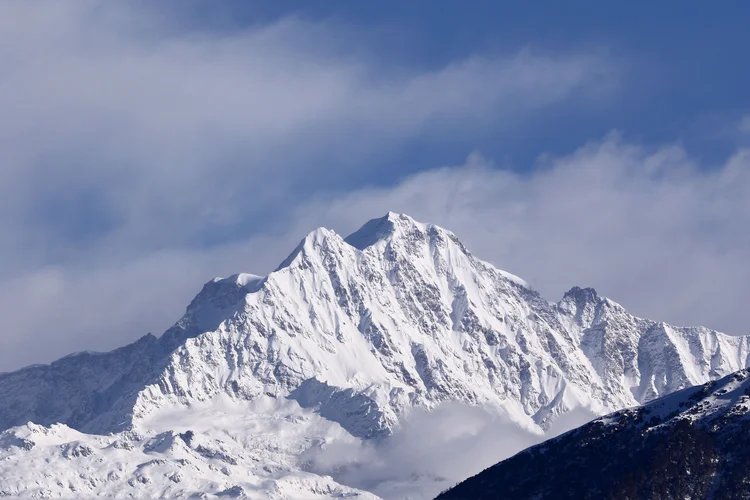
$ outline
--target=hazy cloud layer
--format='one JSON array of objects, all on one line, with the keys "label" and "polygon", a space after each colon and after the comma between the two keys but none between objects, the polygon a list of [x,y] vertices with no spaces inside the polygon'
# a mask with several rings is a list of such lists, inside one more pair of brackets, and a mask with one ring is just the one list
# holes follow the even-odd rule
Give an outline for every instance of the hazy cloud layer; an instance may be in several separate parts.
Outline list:
[{"label": "hazy cloud layer", "polygon": [[746,119],[731,126],[741,133],[735,154],[720,165],[708,165],[690,157],[678,143],[646,148],[611,134],[564,156],[541,155],[537,164],[498,167],[476,153],[463,166],[440,166],[418,173],[405,164],[402,174],[379,175],[372,157],[385,151],[397,155],[415,141],[426,144],[465,141],[491,123],[496,134],[535,124],[557,103],[606,98],[614,89],[618,66],[597,51],[558,54],[527,51],[475,55],[438,67],[408,68],[382,61],[349,27],[294,19],[225,34],[186,31],[151,12],[131,10],[127,4],[63,3],[39,4],[6,2],[0,5],[0,222],[4,236],[0,241],[0,371],[51,360],[72,350],[113,348],[150,331],[158,334],[176,320],[202,283],[215,276],[244,271],[264,274],[275,267],[309,230],[324,225],[345,234],[391,209],[453,229],[476,255],[526,279],[552,301],[573,285],[592,285],[638,314],[681,324],[703,324],[733,333],[750,333],[744,299],[749,293],[750,153],[746,149]]},{"label": "hazy cloud layer", "polygon": [[741,133],[746,134],[750,134],[750,115],[746,115],[741,118],[739,122],[738,129]]},{"label": "hazy cloud layer", "polygon": [[465,166],[439,169],[418,174],[389,189],[362,190],[334,202],[319,203],[320,220],[331,220],[334,227],[352,228],[358,214],[377,214],[387,209],[404,212],[452,229],[476,255],[527,280],[550,300],[557,300],[573,285],[592,286],[639,315],[680,324],[703,324],[735,334],[750,334],[744,298],[750,295],[750,269],[746,264],[750,251],[750,198],[750,150],[740,149],[722,165],[702,165],[688,157],[677,144],[652,149],[626,143],[615,135],[584,146],[567,157],[542,159],[533,174],[523,175],[496,169],[478,155],[471,156]]},{"label": "hazy cloud layer", "polygon": [[322,450],[314,449],[299,458],[317,473],[331,475],[339,483],[370,491],[384,498],[433,498],[441,491],[526,448],[590,421],[596,416],[588,410],[581,408],[575,409],[560,417],[546,433],[525,429],[504,415],[492,413],[480,407],[456,403],[446,403],[431,411],[414,410],[392,436],[381,442],[330,443]]},{"label": "hazy cloud layer", "polygon": [[199,243],[231,227],[246,228],[248,218],[272,216],[319,189],[373,167],[367,156],[383,150],[396,150],[417,137],[449,138],[467,134],[498,114],[514,125],[535,111],[585,88],[587,96],[607,82],[608,62],[593,54],[538,56],[526,51],[506,55],[469,57],[436,69],[415,70],[386,66],[371,57],[349,30],[291,19],[222,36],[174,31],[166,21],[118,6],[105,9],[92,3],[62,3],[51,6],[9,2],[0,7],[6,29],[0,30],[0,110],[0,160],[5,180],[0,186],[0,220],[20,237],[0,250],[22,243],[28,248],[11,269],[15,270],[108,244],[107,252],[119,254]]},{"label": "hazy cloud layer", "polygon": [[[704,324],[736,334],[748,333],[744,299],[750,292],[750,272],[745,262],[750,254],[750,202],[746,195],[750,187],[750,152],[741,149],[722,166],[708,170],[690,160],[677,145],[652,150],[624,143],[615,136],[587,145],[567,157],[544,160],[534,174],[522,175],[492,168],[476,154],[464,166],[440,168],[413,176],[389,188],[360,189],[337,198],[313,201],[297,209],[296,221],[275,235],[252,237],[238,243],[191,251],[172,250],[135,257],[125,265],[49,267],[2,284],[1,295],[5,310],[2,332],[24,332],[7,338],[16,342],[3,362],[9,365],[19,357],[61,354],[72,343],[97,347],[136,337],[148,329],[159,332],[175,320],[201,283],[211,277],[242,271],[264,273],[274,268],[306,232],[322,224],[346,235],[368,219],[394,209],[451,228],[476,255],[526,279],[552,301],[573,285],[592,285],[640,315],[683,324]],[[41,339],[48,343],[43,350],[29,348]]]},{"label": "hazy cloud layer", "polygon": [[158,333],[175,320],[202,281],[243,268],[268,269],[279,262],[301,236],[291,221],[319,196],[338,197],[376,179],[381,186],[395,183],[403,174],[379,175],[374,155],[395,155],[415,141],[425,144],[469,140],[475,132],[491,122],[497,133],[529,125],[555,103],[573,99],[583,102],[607,97],[615,87],[616,66],[598,50],[561,54],[520,50],[472,55],[437,67],[405,67],[376,54],[377,32],[364,37],[350,26],[292,18],[226,33],[190,30],[145,4],[82,2],[43,4],[7,1],[0,6],[0,215],[4,238],[0,239],[0,370],[53,359],[71,350],[113,348],[150,330]]}]

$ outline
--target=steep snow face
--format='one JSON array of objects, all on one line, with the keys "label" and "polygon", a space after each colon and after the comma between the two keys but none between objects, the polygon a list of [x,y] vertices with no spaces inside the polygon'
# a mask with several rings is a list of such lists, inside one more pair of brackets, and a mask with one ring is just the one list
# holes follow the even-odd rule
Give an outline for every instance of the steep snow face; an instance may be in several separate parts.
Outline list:
[{"label": "steep snow face", "polygon": [[311,232],[277,270],[266,277],[241,274],[209,282],[189,306],[184,316],[158,340],[151,336],[109,354],[76,354],[47,366],[37,366],[0,376],[0,397],[11,403],[0,408],[0,429],[32,420],[44,424],[62,422],[80,430],[102,433],[127,429],[159,405],[207,400],[219,394],[250,400],[262,394],[293,397],[306,406],[315,407],[360,437],[388,435],[402,413],[415,406],[430,407],[444,401],[459,401],[504,409],[524,425],[546,425],[556,416],[578,405],[602,412],[640,403],[687,386],[701,383],[747,366],[749,349],[747,337],[730,337],[702,328],[678,328],[633,317],[617,304],[588,289],[572,288],[558,304],[549,304],[520,279],[474,258],[452,232],[391,212],[368,223],[345,239],[324,228]]},{"label": "steep snow face", "polygon": [[143,382],[153,371],[155,365],[164,355],[157,339],[151,335],[146,335],[134,343],[108,353],[78,353],[67,356],[48,365],[35,365],[10,373],[0,374],[0,430],[31,421],[41,424],[63,423],[82,431],[95,431],[99,429],[123,429],[128,427],[136,395],[143,387]]},{"label": "steep snow face", "polygon": [[700,384],[733,372],[750,365],[750,338],[746,336],[736,337],[725,335],[703,327],[681,328],[634,317],[613,301],[598,296],[594,290],[575,287],[568,292],[557,306],[562,321],[578,340],[578,345],[590,361],[607,391],[619,393],[625,398],[631,397],[633,403],[642,403],[686,387]]},{"label": "steep snow face", "polygon": [[730,337],[704,328],[679,328],[634,317],[617,304],[589,289],[572,288],[559,303],[549,303],[520,279],[472,256],[452,232],[391,212],[368,223],[345,239],[323,227],[309,234],[276,270],[265,277],[243,274],[208,282],[188,307],[184,316],[160,338],[149,336],[109,354],[77,354],[49,364],[0,375],[0,430],[32,422],[45,425],[61,423],[85,433],[149,432],[148,422],[165,408],[192,407],[224,397],[236,401],[288,398],[360,439],[386,438],[412,408],[431,409],[446,401],[480,405],[508,416],[521,426],[537,432],[571,409],[582,407],[599,414],[640,403],[685,387],[716,378],[748,365],[750,349],[747,337]]},{"label": "steep snow face", "polygon": [[500,271],[472,256],[453,233],[432,225],[419,223],[407,216],[390,213],[386,217],[371,221],[346,239],[324,228],[311,232],[277,270],[264,279],[254,278],[249,286],[234,280],[214,282],[194,302],[183,319],[166,335],[178,344],[161,374],[140,393],[133,413],[137,417],[162,404],[209,399],[219,393],[250,400],[261,394],[293,397],[305,406],[315,407],[359,437],[383,436],[391,432],[401,414],[415,406],[430,408],[443,401],[458,401],[501,408],[524,425],[547,425],[552,418],[580,405],[599,413],[633,405],[731,372],[747,365],[749,349],[747,337],[729,337],[703,328],[683,329],[633,317],[617,304],[588,289],[571,289],[559,304],[549,304],[519,278]]},{"label": "steep snow face", "polygon": [[[320,407],[323,415],[339,415],[336,420],[358,436],[370,437],[388,434],[404,411],[415,406],[430,407],[444,401],[460,401],[506,408],[521,421],[541,423],[572,405],[618,406],[631,401],[603,392],[600,382],[573,338],[558,320],[556,310],[522,282],[474,258],[451,232],[391,213],[383,219],[372,221],[345,240],[324,228],[310,233],[284,263],[251,291],[235,286],[193,302],[184,319],[167,335],[181,342],[158,379],[141,392],[134,412],[137,418],[162,404],[207,399],[223,392],[249,400],[261,394],[296,397],[303,405]],[[213,318],[226,317],[219,325]]]}]

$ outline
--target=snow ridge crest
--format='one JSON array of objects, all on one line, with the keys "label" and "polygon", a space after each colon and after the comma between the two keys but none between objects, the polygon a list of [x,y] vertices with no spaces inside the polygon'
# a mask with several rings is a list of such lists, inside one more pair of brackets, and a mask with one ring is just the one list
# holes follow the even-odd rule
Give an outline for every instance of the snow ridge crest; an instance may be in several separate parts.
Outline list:
[{"label": "snow ridge crest", "polygon": [[[224,394],[250,400],[264,393],[283,398],[314,379],[339,394],[348,394],[353,405],[371,403],[380,416],[370,434],[389,432],[408,408],[432,406],[454,400],[500,408],[530,425],[544,426],[573,407],[583,406],[599,412],[633,405],[747,366],[749,353],[747,337],[732,337],[702,328],[659,328],[659,323],[637,318],[590,288],[573,287],[557,305],[548,303],[519,279],[473,257],[452,232],[391,212],[371,220],[345,239],[324,227],[311,232],[276,270],[266,277],[242,273],[208,282],[188,307],[184,316],[158,340],[136,343],[100,356],[87,355],[0,376],[0,397],[19,404],[0,408],[0,429],[32,420],[44,424],[61,422],[83,431],[108,432],[128,428],[163,404],[187,404]],[[97,376],[84,378],[83,371]]]},{"label": "snow ridge crest", "polygon": [[[521,426],[539,433],[562,415],[580,407],[599,414],[639,404],[737,371],[750,363],[749,337],[732,337],[704,328],[682,328],[636,317],[590,288],[573,287],[557,304],[548,302],[522,280],[474,257],[452,232],[393,212],[367,223],[346,238],[322,227],[308,234],[275,271],[264,277],[242,273],[208,282],[187,308],[185,314],[159,338],[148,336],[110,353],[84,353],[0,376],[0,431],[32,421],[38,425],[65,424],[67,434],[83,433],[122,436],[150,436],[152,422],[159,414],[227,400],[248,405],[270,400],[277,406],[291,402],[334,424],[356,439],[385,439],[413,409],[431,410],[448,401],[480,406],[508,417]],[[188,447],[173,433],[158,439],[183,453],[209,453]],[[224,452],[213,450],[212,460]]]}]

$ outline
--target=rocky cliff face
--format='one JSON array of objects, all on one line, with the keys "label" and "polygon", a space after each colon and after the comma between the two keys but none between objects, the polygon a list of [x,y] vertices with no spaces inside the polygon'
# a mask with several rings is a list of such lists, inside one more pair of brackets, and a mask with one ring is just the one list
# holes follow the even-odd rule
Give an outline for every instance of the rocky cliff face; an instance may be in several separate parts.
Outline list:
[{"label": "rocky cliff face", "polygon": [[391,213],[369,222],[346,239],[324,228],[311,232],[276,270],[265,277],[241,274],[208,282],[188,307],[184,316],[159,339],[149,335],[112,353],[78,353],[52,363],[0,375],[0,430],[32,421],[46,426],[59,422],[84,433],[148,432],[144,423],[165,408],[188,407],[221,398],[250,402],[263,398],[291,399],[361,439],[384,438],[398,426],[399,419],[415,407],[430,409],[442,403],[458,401],[502,412],[523,427],[544,429],[560,415],[581,406],[599,414],[642,403],[677,390],[723,376],[748,365],[748,337],[731,337],[703,328],[680,328],[634,317],[617,304],[589,289],[572,288],[559,303],[549,303],[520,279],[473,257],[452,232]]},{"label": "rocky cliff face", "polygon": [[750,454],[744,441],[750,428],[750,374],[745,369],[721,379],[680,391],[642,406],[622,411],[603,417],[561,436],[529,449],[484,471],[442,494],[439,498],[508,499],[560,499],[639,499],[643,498],[676,499],[692,498],[743,499],[750,498]]}]

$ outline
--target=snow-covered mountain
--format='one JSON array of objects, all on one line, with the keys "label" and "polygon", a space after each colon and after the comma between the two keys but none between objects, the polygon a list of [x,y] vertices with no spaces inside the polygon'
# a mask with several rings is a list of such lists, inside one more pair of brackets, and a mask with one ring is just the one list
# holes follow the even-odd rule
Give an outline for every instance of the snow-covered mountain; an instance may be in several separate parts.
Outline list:
[{"label": "snow-covered mountain", "polygon": [[745,500],[750,497],[750,452],[745,441],[750,431],[750,371],[742,370],[724,378],[674,393],[642,406],[621,411],[598,419],[568,433],[526,450],[490,468],[443,493],[439,498],[446,499],[571,499],[626,499],[657,498],[666,500],[699,499]]},{"label": "snow-covered mountain", "polygon": [[[159,338],[150,335],[111,353],[76,353],[52,363],[0,375],[0,430],[8,429],[0,442],[0,485],[0,493],[71,495],[70,485],[55,479],[31,481],[22,470],[41,448],[52,463],[97,461],[84,482],[70,466],[76,493],[165,494],[260,492],[281,497],[344,494],[355,492],[328,478],[310,473],[301,459],[309,450],[326,446],[332,439],[384,441],[415,408],[430,410],[450,401],[481,406],[535,433],[548,428],[559,416],[579,407],[600,414],[638,404],[727,374],[748,366],[749,338],[727,336],[705,328],[679,328],[635,317],[591,289],[572,288],[559,303],[549,303],[523,281],[472,256],[452,232],[393,213],[368,223],[346,239],[324,228],[311,232],[276,270],[265,277],[243,274],[208,282],[188,307],[185,315]],[[203,425],[201,433],[189,427],[191,411],[199,421],[220,406],[245,415],[249,404],[257,420],[244,427]],[[71,442],[86,442],[91,454],[64,455]],[[274,425],[282,423],[289,439],[274,437]],[[165,415],[178,415],[184,425],[171,425]],[[148,456],[162,464],[142,468]],[[223,466],[230,474],[211,475]],[[214,444],[196,445],[203,438]],[[191,481],[174,481],[175,474]]]}]

